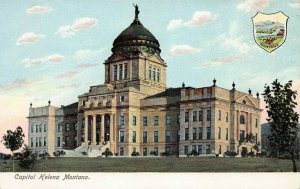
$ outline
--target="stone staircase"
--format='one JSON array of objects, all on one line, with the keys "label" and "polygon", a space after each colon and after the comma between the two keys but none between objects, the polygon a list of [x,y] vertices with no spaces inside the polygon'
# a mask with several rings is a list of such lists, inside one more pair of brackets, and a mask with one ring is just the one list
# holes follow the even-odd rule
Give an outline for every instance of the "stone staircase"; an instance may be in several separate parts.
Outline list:
[{"label": "stone staircase", "polygon": [[[84,145],[84,144],[80,146],[73,150],[63,150],[66,154],[66,155],[62,157],[97,157],[102,156],[102,154],[105,150],[106,148],[110,148],[110,143],[108,142],[104,145],[89,145],[88,147]],[[84,155],[83,152],[86,152],[87,155]]]}]

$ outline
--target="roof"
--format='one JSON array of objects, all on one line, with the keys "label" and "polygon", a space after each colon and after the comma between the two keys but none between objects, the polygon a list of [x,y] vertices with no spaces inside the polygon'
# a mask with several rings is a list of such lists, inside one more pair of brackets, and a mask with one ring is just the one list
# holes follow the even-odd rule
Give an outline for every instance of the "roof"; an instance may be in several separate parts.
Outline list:
[{"label": "roof", "polygon": [[183,88],[179,87],[181,88],[169,88],[162,92],[151,96],[146,97],[145,99],[159,98],[162,97],[169,97],[180,96],[181,94],[181,89]]}]

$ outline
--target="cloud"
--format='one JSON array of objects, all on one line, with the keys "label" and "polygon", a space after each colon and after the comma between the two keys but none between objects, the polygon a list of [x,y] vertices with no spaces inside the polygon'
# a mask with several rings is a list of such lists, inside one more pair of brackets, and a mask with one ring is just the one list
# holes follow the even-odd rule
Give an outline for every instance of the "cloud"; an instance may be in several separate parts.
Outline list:
[{"label": "cloud", "polygon": [[76,76],[80,73],[79,72],[73,71],[70,71],[63,73],[57,76],[56,79],[60,79],[71,78]]},{"label": "cloud", "polygon": [[35,59],[26,58],[21,61],[25,64],[26,64],[26,67],[30,67],[32,65],[36,65],[41,64],[47,62],[57,63],[63,61],[64,57],[63,55],[57,54],[53,54],[48,56],[47,57]]},{"label": "cloud", "polygon": [[74,55],[74,58],[76,59],[83,60],[87,60],[85,59],[90,58],[100,54],[103,51],[100,49],[93,50],[89,49],[79,49],[81,50],[77,50]]},{"label": "cloud", "polygon": [[5,86],[0,86],[0,91],[3,92],[7,92],[12,90],[26,87],[32,84],[37,82],[38,81],[40,80],[27,80],[21,79],[23,80],[16,80],[13,82],[9,84],[3,85]]},{"label": "cloud", "polygon": [[26,13],[31,14],[41,14],[46,13],[51,11],[52,9],[51,7],[47,7],[36,5],[38,6],[34,6],[30,8],[26,9]]},{"label": "cloud", "polygon": [[84,63],[79,65],[78,66],[78,67],[82,68],[86,68],[98,66],[100,65],[98,64]]},{"label": "cloud", "polygon": [[211,12],[205,11],[199,11],[195,12],[191,20],[184,22],[183,20],[179,19],[175,19],[170,21],[167,27],[167,31],[172,31],[178,28],[186,26],[187,27],[191,27],[200,26],[204,24],[217,18],[217,16],[212,14]]},{"label": "cloud", "polygon": [[225,57],[222,57],[216,58],[212,60],[208,61],[205,63],[200,66],[207,66],[221,64],[227,64],[232,63],[239,60],[243,59],[245,57],[237,56],[229,56]]},{"label": "cloud", "polygon": [[36,34],[32,32],[29,32],[25,33],[17,40],[16,45],[21,45],[23,44],[36,42],[45,37],[45,35],[37,34]]},{"label": "cloud", "polygon": [[239,9],[245,11],[249,13],[255,13],[259,11],[261,11],[264,9],[262,8],[268,7],[270,3],[269,0],[246,0],[242,2],[237,5],[237,9]]},{"label": "cloud", "polygon": [[47,57],[47,61],[56,63],[62,61],[64,58],[65,57],[59,54],[54,54],[52,55],[51,55]]},{"label": "cloud", "polygon": [[70,25],[66,25],[59,27],[56,33],[54,34],[61,36],[59,37],[65,38],[69,37],[73,35],[75,35],[75,33],[79,31],[88,29],[96,25],[97,21],[97,19],[95,18],[86,17],[82,18],[76,19],[74,23]]},{"label": "cloud", "polygon": [[289,6],[293,8],[300,8],[300,0],[296,0],[294,3],[290,3]]},{"label": "cloud", "polygon": [[65,85],[61,85],[56,88],[56,89],[60,89],[73,88],[77,88],[81,87],[81,85],[76,83],[75,84]]},{"label": "cloud", "polygon": [[169,56],[179,55],[190,54],[196,53],[200,51],[201,51],[201,49],[195,48],[188,45],[176,45],[172,46],[168,55]]}]

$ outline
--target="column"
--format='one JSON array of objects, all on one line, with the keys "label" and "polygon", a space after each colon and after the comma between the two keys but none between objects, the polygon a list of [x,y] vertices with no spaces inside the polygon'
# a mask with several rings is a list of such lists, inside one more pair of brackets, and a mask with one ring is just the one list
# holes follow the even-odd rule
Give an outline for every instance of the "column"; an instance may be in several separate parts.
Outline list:
[{"label": "column", "polygon": [[113,114],[110,114],[110,123],[109,121],[110,125],[110,137],[109,135],[110,139],[110,142],[114,141],[114,131],[113,124],[114,126],[113,121]]},{"label": "column", "polygon": [[96,143],[96,114],[94,114],[93,117],[92,133],[92,143],[90,144],[95,145]]},{"label": "column", "polygon": [[85,117],[85,121],[84,136],[84,142],[87,147],[88,145],[88,117],[90,116],[86,115]]},{"label": "column", "polygon": [[238,141],[240,140],[239,133],[240,133],[239,130],[240,117],[239,110],[237,110],[237,127],[236,134],[237,136],[236,137]]},{"label": "column", "polygon": [[101,142],[104,142],[105,141],[104,134],[104,129],[105,117],[103,113],[101,116]]}]

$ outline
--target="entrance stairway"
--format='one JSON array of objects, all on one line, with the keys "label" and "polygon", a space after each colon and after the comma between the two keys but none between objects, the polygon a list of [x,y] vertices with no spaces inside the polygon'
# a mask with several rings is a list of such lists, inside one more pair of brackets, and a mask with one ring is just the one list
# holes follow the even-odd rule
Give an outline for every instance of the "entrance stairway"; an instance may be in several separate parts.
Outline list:
[{"label": "entrance stairway", "polygon": [[[62,157],[97,157],[102,156],[102,154],[105,150],[106,148],[110,148],[110,143],[108,142],[104,145],[90,145],[88,146],[84,145],[84,144],[80,146],[73,150],[63,150],[66,154],[66,155]],[[85,153],[85,154],[83,153],[84,151]]]}]

